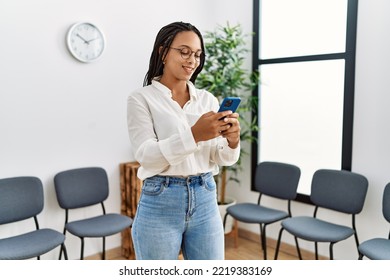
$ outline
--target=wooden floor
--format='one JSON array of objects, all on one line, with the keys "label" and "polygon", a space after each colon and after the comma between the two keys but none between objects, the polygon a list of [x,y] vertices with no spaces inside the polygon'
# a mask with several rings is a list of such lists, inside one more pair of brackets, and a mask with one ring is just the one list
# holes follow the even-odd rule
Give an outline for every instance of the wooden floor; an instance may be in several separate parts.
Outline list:
[{"label": "wooden floor", "polygon": [[[263,257],[263,253],[260,242],[253,241],[247,238],[239,237],[238,240],[238,245],[235,249],[234,243],[234,239],[230,238],[226,238],[225,243],[225,259],[230,260],[260,260],[264,259]],[[278,259],[285,260],[290,260],[299,259],[295,256],[285,252],[279,251]],[[267,259],[274,259],[275,249],[273,246],[267,246]]]},{"label": "wooden floor", "polygon": [[[260,242],[255,240],[260,237],[252,233],[243,233],[245,234],[241,234],[238,238],[238,245],[236,248],[234,242],[234,238],[230,237],[225,237],[225,260],[263,260],[263,251],[262,253]],[[281,260],[296,260],[298,259],[295,247],[290,245],[282,244],[279,252],[278,259]],[[126,259],[121,255],[121,247],[106,251],[107,259],[112,260],[122,260]],[[275,249],[275,240],[267,240],[268,245],[267,250],[268,259],[274,259]],[[314,259],[314,254],[311,253],[304,250],[300,250],[304,259]],[[85,259],[94,260],[101,259],[101,254],[91,256]],[[320,259],[325,259],[321,257]]]}]

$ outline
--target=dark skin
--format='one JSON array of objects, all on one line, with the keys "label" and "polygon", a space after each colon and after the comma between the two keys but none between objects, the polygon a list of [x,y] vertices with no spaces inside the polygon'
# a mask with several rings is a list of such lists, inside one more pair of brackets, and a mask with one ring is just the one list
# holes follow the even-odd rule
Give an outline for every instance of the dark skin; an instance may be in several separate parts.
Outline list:
[{"label": "dark skin", "polygon": [[[191,77],[195,70],[199,66],[199,62],[194,58],[194,53],[187,59],[183,59],[178,51],[172,48],[188,47],[195,52],[201,49],[201,45],[200,40],[196,33],[189,31],[185,31],[177,34],[164,60],[164,71],[162,76],[160,82],[169,88],[172,93],[172,99],[176,101],[182,108],[190,99],[187,82]],[[240,124],[238,120],[239,115],[230,111],[218,112],[211,111],[202,115],[192,127],[191,130],[196,143],[213,139],[221,135],[227,139],[230,148],[237,148],[240,142]]]}]

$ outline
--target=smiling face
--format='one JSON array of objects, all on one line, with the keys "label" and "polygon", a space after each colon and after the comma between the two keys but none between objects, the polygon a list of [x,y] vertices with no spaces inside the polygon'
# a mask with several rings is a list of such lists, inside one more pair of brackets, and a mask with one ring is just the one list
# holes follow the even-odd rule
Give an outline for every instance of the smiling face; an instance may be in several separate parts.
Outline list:
[{"label": "smiling face", "polygon": [[[164,65],[163,78],[166,79],[180,81],[187,81],[189,80],[200,63],[197,58],[199,56],[199,52],[201,52],[201,42],[197,34],[191,31],[184,31],[177,34],[172,43],[164,60]],[[181,52],[186,52],[182,49],[185,48],[191,52],[188,58],[183,58],[183,56],[186,57],[186,55],[182,55]]]}]

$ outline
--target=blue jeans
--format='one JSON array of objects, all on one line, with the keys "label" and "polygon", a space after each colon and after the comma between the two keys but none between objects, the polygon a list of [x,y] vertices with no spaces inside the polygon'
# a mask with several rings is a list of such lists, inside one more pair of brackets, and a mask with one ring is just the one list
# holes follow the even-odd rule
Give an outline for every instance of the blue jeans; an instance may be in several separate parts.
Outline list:
[{"label": "blue jeans", "polygon": [[191,176],[187,178],[159,176],[155,176],[144,180],[142,191],[137,211],[132,228],[132,236],[136,259],[141,260],[172,260],[177,259],[181,249],[184,259],[194,260],[224,259],[224,232],[216,197],[216,186],[212,173],[206,173],[199,176]]}]

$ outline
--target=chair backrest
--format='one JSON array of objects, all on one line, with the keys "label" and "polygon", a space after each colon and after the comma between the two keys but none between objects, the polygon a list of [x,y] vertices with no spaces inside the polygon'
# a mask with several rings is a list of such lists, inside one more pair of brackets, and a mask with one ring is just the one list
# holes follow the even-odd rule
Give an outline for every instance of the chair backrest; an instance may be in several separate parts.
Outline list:
[{"label": "chair backrest", "polygon": [[266,195],[282,199],[295,199],[297,193],[297,189],[301,173],[300,168],[294,165],[285,163],[277,162],[266,161],[258,164],[256,169],[255,180],[255,189],[261,193]]},{"label": "chair backrest", "polygon": [[368,181],[365,176],[350,171],[340,170],[320,169],[313,174],[310,199],[315,205],[337,211],[349,214],[356,214],[360,213],[363,207],[368,187]]},{"label": "chair backrest", "polygon": [[43,186],[40,179],[36,177],[14,177],[10,178],[0,179],[0,224],[5,224],[19,221],[34,217],[42,211],[44,206]]},{"label": "chair backrest", "polygon": [[390,183],[388,183],[385,187],[383,195],[382,210],[384,218],[390,223]]},{"label": "chair backrest", "polygon": [[54,180],[55,188],[58,202],[61,208],[66,209],[72,209],[94,205],[102,202],[107,199],[109,192],[108,178],[105,170],[100,167],[87,167],[85,168],[80,168],[63,171],[55,175]]}]

